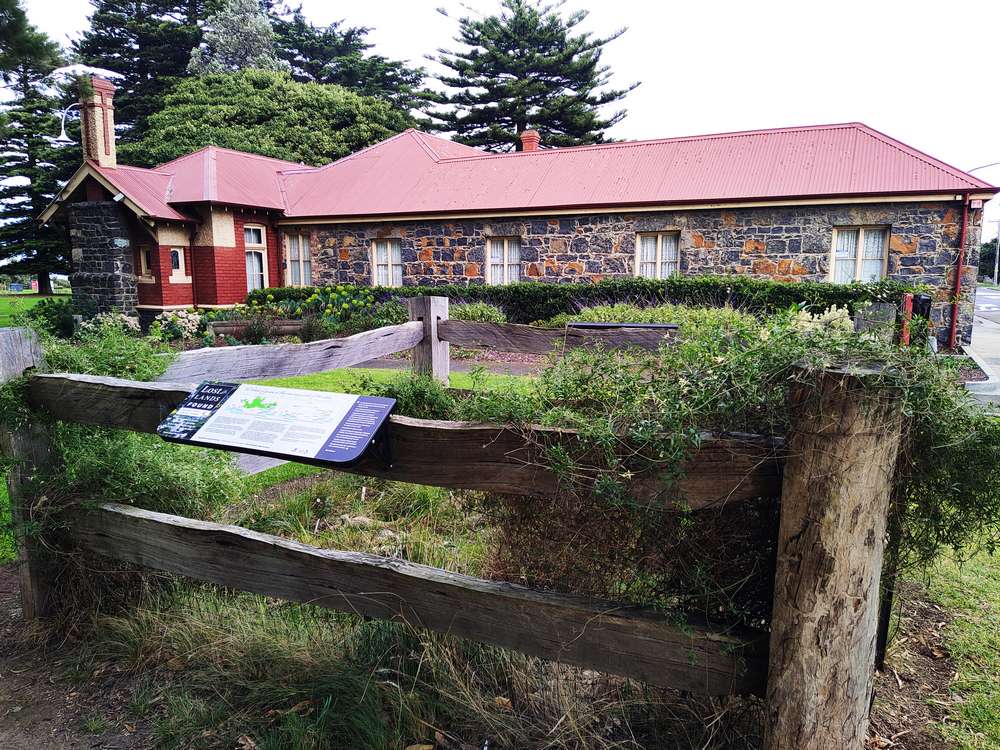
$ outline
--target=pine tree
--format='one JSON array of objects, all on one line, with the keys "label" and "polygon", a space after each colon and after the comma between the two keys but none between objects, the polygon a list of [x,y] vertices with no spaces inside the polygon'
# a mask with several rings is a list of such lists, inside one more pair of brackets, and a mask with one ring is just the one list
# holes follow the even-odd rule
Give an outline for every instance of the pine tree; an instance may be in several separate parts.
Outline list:
[{"label": "pine tree", "polygon": [[436,59],[452,72],[437,77],[451,92],[441,95],[441,102],[453,108],[435,115],[442,123],[442,129],[454,132],[459,142],[492,150],[520,149],[519,134],[530,127],[540,132],[545,145],[566,146],[604,142],[606,129],[621,121],[626,113],[622,109],[603,119],[599,108],[620,100],[639,84],[635,83],[623,89],[603,89],[610,80],[609,68],[599,63],[604,46],[624,34],[624,28],[604,37],[594,37],[588,32],[572,33],[587,16],[587,11],[576,11],[563,18],[560,10],[566,0],[549,3],[538,0],[502,0],[499,13],[485,17],[460,17],[456,40],[470,49],[457,52],[441,49]]},{"label": "pine tree", "polygon": [[344,27],[341,22],[335,22],[325,27],[316,27],[303,16],[299,9],[289,15],[287,11],[272,12],[271,19],[277,37],[278,55],[290,64],[293,77],[297,81],[340,85],[363,95],[383,97],[406,110],[426,110],[435,95],[423,86],[425,71],[421,68],[411,68],[405,63],[369,53],[371,45],[364,40],[370,29],[366,27]]},{"label": "pine tree", "polygon": [[4,53],[0,58],[0,77],[14,95],[13,99],[5,103],[0,118],[0,173],[5,178],[0,186],[0,262],[4,273],[37,273],[40,293],[51,293],[50,273],[70,271],[68,244],[61,229],[37,225],[36,218],[50,203],[61,184],[81,159],[79,148],[57,148],[51,140],[59,131],[60,98],[52,94],[46,76],[63,62],[58,45],[23,19],[17,21],[15,5],[14,24],[4,24]]},{"label": "pine tree", "polygon": [[114,81],[119,88],[115,98],[115,122],[122,127],[121,137],[125,142],[137,140],[142,136],[147,118],[160,109],[164,95],[179,78],[185,76],[191,50],[199,44],[202,34],[199,24],[205,17],[213,0],[91,0],[95,10],[90,18],[91,27],[72,47],[82,63],[120,73],[124,78]]},{"label": "pine tree", "polygon": [[222,7],[206,21],[202,44],[192,50],[187,71],[196,75],[235,72],[245,69],[256,69],[272,71],[291,71],[291,65],[278,57],[274,31],[268,17],[257,0],[226,0]]}]

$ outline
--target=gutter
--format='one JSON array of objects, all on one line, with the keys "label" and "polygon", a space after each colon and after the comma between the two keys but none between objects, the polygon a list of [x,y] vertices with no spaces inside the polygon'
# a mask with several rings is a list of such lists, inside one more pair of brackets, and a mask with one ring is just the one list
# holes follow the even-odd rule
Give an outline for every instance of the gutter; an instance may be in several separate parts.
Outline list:
[{"label": "gutter", "polygon": [[951,306],[951,317],[948,344],[948,349],[952,351],[956,350],[957,331],[959,308],[959,300],[962,289],[962,278],[965,268],[965,253],[968,223],[969,199],[969,193],[965,193],[963,197],[963,205],[958,255],[956,265],[956,273]]}]

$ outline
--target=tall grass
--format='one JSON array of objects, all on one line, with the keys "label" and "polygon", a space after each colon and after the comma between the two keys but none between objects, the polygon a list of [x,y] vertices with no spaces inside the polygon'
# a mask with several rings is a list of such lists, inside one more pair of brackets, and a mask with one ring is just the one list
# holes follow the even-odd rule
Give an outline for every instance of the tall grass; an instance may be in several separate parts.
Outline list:
[{"label": "tall grass", "polygon": [[0,473],[0,565],[10,562],[15,556],[15,548],[11,525],[10,507],[7,486],[7,473]]}]

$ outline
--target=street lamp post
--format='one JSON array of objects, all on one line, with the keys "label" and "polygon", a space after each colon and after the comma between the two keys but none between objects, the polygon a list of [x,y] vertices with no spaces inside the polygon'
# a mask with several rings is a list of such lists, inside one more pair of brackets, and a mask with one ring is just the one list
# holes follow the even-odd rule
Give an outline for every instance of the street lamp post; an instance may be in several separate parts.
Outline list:
[{"label": "street lamp post", "polygon": [[75,102],[67,107],[63,112],[61,118],[61,130],[59,136],[54,139],[54,142],[60,144],[65,144],[72,143],[72,139],[68,135],[65,127],[66,117],[70,110],[81,105],[79,102]]},{"label": "street lamp post", "polygon": [[[1000,275],[1000,220],[995,220],[991,222],[997,224],[998,233],[996,239],[996,245],[994,255],[994,263],[993,284],[997,286]],[[1000,161],[982,165],[967,170],[967,174],[978,170],[990,167],[1000,166]]]}]

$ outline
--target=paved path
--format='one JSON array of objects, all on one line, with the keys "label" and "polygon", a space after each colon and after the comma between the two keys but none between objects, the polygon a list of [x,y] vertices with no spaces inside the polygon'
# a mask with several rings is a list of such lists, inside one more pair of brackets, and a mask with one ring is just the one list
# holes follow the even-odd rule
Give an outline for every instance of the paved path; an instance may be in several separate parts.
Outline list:
[{"label": "paved path", "polygon": [[975,302],[975,311],[972,344],[963,348],[973,357],[989,377],[989,381],[978,383],[970,383],[966,386],[982,403],[1000,404],[1000,290],[978,285]]}]

